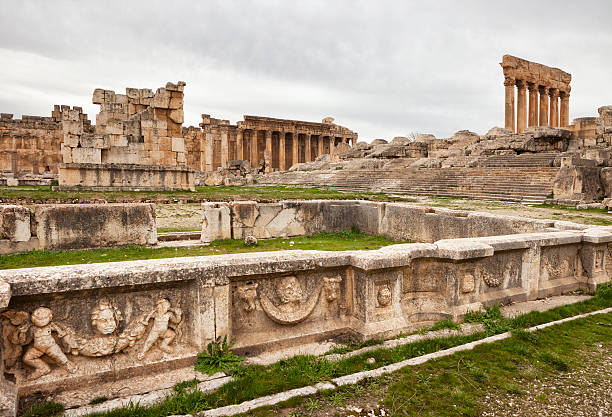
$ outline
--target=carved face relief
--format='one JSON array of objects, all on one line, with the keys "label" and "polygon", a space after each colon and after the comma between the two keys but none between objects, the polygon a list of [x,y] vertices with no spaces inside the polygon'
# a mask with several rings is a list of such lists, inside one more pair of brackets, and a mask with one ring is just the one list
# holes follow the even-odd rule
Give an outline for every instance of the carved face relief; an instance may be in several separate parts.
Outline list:
[{"label": "carved face relief", "polygon": [[324,284],[325,297],[328,302],[332,302],[336,300],[340,297],[340,283],[342,282],[342,278],[339,276],[330,278],[326,277],[323,278]]},{"label": "carved face relief", "polygon": [[118,324],[117,322],[120,320],[120,315],[117,309],[107,300],[101,300],[91,314],[92,327],[100,334],[104,335],[108,335],[113,333],[117,330]]},{"label": "carved face relief", "polygon": [[47,325],[51,322],[53,317],[52,312],[49,308],[44,307],[40,307],[33,311],[31,316],[31,320],[34,325],[38,327],[43,327]]},{"label": "carved face relief", "polygon": [[377,300],[380,307],[385,307],[391,304],[392,300],[392,294],[391,290],[388,285],[384,285],[379,288],[377,295]]},{"label": "carved face relief", "polygon": [[242,302],[242,307],[245,312],[250,312],[254,311],[256,306],[255,303],[257,297],[257,293],[258,283],[248,283],[245,285],[237,288],[236,291],[238,299]]},{"label": "carved face relief", "polygon": [[276,289],[277,294],[282,304],[296,304],[300,303],[304,296],[303,292],[300,285],[295,276],[289,276],[287,277],[281,278],[277,284]]}]

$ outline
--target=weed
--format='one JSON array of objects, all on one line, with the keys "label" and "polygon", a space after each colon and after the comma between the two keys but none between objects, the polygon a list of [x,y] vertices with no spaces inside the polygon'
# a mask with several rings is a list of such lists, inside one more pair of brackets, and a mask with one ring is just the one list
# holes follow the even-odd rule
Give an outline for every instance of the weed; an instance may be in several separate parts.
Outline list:
[{"label": "weed", "polygon": [[108,401],[109,398],[104,396],[99,396],[101,397],[97,397],[92,400],[91,400],[89,404],[92,405],[100,404],[104,402]]},{"label": "weed", "polygon": [[564,360],[558,356],[553,353],[549,352],[543,352],[538,355],[540,360],[552,366],[559,371],[563,372],[567,372],[569,369],[569,364]]},{"label": "weed", "polygon": [[437,322],[432,326],[428,329],[425,330],[428,331],[434,331],[446,329],[453,330],[461,330],[461,326],[457,323],[453,321],[450,319],[445,319],[447,320],[442,320]]},{"label": "weed", "polygon": [[212,375],[218,372],[230,372],[240,367],[241,363],[246,359],[236,355],[231,351],[231,347],[235,344],[235,339],[232,339],[228,344],[226,335],[221,341],[221,337],[214,342],[210,342],[207,346],[207,351],[198,353],[198,357],[195,366],[195,370],[210,375]]},{"label": "weed", "polygon": [[22,415],[24,417],[52,417],[61,415],[64,411],[65,407],[61,404],[53,401],[49,401],[47,402],[43,402],[37,403],[33,405],[25,411]]}]

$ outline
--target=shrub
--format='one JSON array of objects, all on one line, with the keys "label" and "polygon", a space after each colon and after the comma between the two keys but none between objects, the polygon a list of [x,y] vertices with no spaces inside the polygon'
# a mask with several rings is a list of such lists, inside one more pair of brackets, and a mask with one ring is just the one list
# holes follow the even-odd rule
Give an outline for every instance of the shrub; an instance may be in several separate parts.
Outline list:
[{"label": "shrub", "polygon": [[231,347],[235,344],[235,339],[232,339],[228,344],[226,335],[221,341],[221,337],[215,341],[208,344],[205,352],[198,353],[198,357],[195,366],[195,370],[204,373],[208,375],[212,375],[218,372],[224,372],[229,373],[237,369],[245,359],[236,355],[231,351]]}]

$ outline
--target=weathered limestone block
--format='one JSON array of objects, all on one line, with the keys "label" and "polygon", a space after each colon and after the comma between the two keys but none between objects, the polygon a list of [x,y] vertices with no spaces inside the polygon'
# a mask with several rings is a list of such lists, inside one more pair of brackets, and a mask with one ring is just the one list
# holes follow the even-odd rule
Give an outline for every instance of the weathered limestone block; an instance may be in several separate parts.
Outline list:
[{"label": "weathered limestone block", "polygon": [[611,198],[612,196],[612,168],[610,167],[605,167],[600,169],[600,178],[602,186],[604,190],[604,195],[609,198]]},{"label": "weathered limestone block", "polygon": [[600,199],[604,194],[602,185],[600,181],[600,168],[596,167],[580,166],[567,166],[561,168],[555,178],[553,186],[553,194],[555,199],[566,200],[573,200],[590,201]]},{"label": "weathered limestone block", "polygon": [[172,140],[171,150],[174,152],[185,152],[185,139],[181,137],[173,137]]},{"label": "weathered limestone block", "polygon": [[158,88],[151,102],[151,106],[155,108],[168,108],[170,103],[170,92],[168,91],[164,88]]},{"label": "weathered limestone block", "polygon": [[232,238],[231,227],[230,207],[228,203],[203,203],[203,218],[201,238],[201,242],[210,242],[215,240],[228,239]]},{"label": "weathered limestone block", "polygon": [[230,203],[232,223],[233,239],[243,239],[246,235],[251,234],[252,229],[259,214],[259,206],[257,202],[253,201],[240,201],[236,202]]},{"label": "weathered limestone block", "polygon": [[153,204],[92,204],[41,206],[36,208],[35,213],[37,224],[37,235],[41,249],[68,249],[136,245],[152,245],[157,243],[157,234],[155,222],[155,213]]},{"label": "weathered limestone block", "polygon": [[72,162],[77,163],[84,163],[101,164],[101,149],[95,148],[72,148]]},{"label": "weathered limestone block", "polygon": [[184,122],[184,113],[182,109],[174,109],[169,112],[169,116],[168,116],[174,123],[181,124]]},{"label": "weathered limestone block", "polygon": [[25,207],[14,205],[0,205],[0,239],[8,239],[14,242],[24,242],[29,240],[31,236],[30,224],[31,222],[31,210]]}]

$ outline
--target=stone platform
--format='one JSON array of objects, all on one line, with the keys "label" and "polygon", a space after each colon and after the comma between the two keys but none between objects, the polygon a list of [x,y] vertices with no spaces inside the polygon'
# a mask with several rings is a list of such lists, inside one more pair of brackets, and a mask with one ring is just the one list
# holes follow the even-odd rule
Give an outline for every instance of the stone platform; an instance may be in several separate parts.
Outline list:
[{"label": "stone platform", "polygon": [[[526,301],[584,288],[589,290],[610,279],[611,228],[591,227],[566,222],[535,220],[449,210],[414,208],[407,204],[358,201],[283,202],[277,207],[248,206],[237,210],[242,215],[231,220],[246,234],[256,230],[270,212],[284,217],[283,210],[291,210],[297,222],[313,225],[302,233],[361,226],[363,231],[428,243],[399,244],[372,251],[284,251],[35,268],[0,271],[0,313],[3,334],[1,386],[4,397],[26,399],[39,394],[51,399],[78,383],[102,385],[128,377],[138,377],[141,385],[132,387],[134,393],[149,391],[149,379],[172,368],[189,366],[207,343],[225,335],[236,339],[236,350],[248,356],[341,336],[359,340],[392,336],[414,330],[442,319],[456,319],[487,304]],[[86,396],[71,399],[73,405],[85,404],[93,399]],[[112,396],[113,392],[96,392],[96,396]]]}]

